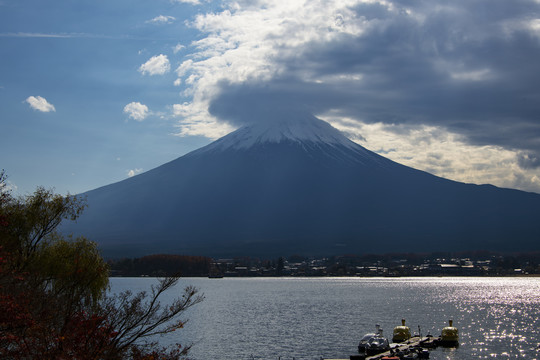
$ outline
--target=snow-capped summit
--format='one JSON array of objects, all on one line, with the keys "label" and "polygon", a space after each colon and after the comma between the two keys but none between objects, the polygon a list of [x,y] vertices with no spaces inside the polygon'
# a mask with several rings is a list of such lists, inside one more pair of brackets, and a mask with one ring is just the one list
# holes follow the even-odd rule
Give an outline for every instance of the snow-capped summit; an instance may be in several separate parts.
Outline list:
[{"label": "snow-capped summit", "polygon": [[339,131],[326,122],[318,119],[311,115],[305,115],[294,120],[279,120],[260,122],[244,126],[234,132],[229,134],[204,148],[209,151],[231,149],[244,149],[266,143],[272,143],[291,142],[311,144],[323,143],[329,145],[339,145],[355,149],[358,145],[351,141]]},{"label": "snow-capped summit", "polygon": [[282,119],[254,123],[244,126],[204,147],[192,152],[188,156],[198,156],[205,154],[233,151],[259,151],[267,152],[269,147],[275,147],[280,145],[282,149],[286,147],[301,149],[313,156],[321,156],[328,157],[341,161],[366,164],[370,163],[378,167],[384,166],[388,160],[366,149],[360,145],[352,141],[339,131],[328,123],[309,114],[305,114],[295,118],[294,120]]},{"label": "snow-capped summit", "polygon": [[293,121],[266,121],[243,127],[209,145],[140,175],[86,193],[88,208],[78,221],[64,229],[97,242],[107,256],[135,256],[153,253],[179,253],[212,256],[254,256],[271,257],[298,254],[311,255],[480,250],[503,251],[539,250],[540,226],[537,217],[540,212],[540,195],[490,186],[458,183],[401,165],[374,153],[351,141],[327,123],[310,116],[302,116]]}]

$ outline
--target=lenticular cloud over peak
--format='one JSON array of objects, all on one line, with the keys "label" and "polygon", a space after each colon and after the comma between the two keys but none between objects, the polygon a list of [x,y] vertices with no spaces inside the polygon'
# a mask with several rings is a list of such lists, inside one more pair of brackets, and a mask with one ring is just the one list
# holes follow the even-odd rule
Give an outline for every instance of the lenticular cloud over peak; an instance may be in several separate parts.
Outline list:
[{"label": "lenticular cloud over peak", "polygon": [[313,116],[311,110],[308,106],[304,105],[300,98],[295,98],[295,94],[275,89],[264,88],[264,86],[237,85],[223,84],[221,92],[210,101],[209,112],[217,118],[225,120],[234,125],[239,126],[257,123],[292,122],[298,121],[302,122],[306,117]]},{"label": "lenticular cloud over peak", "polygon": [[[443,5],[436,2],[408,2],[387,0],[279,1],[262,0],[255,3],[243,1],[225,4],[223,11],[202,13],[189,24],[203,35],[191,44],[193,52],[177,66],[178,82],[187,86],[182,95],[190,100],[183,103],[179,126],[181,135],[203,135],[215,139],[230,130],[255,121],[268,121],[299,110],[338,124],[345,120],[356,136],[379,144],[384,136],[399,136],[402,145],[395,150],[405,152],[413,146],[413,151],[402,154],[402,158],[415,158],[415,154],[431,152],[426,142],[416,143],[404,133],[387,132],[373,139],[357,132],[368,124],[385,128],[436,129],[458,140],[453,144],[455,157],[461,147],[480,154],[488,146],[494,154],[480,168],[472,163],[460,169],[445,168],[444,173],[457,180],[472,171],[487,182],[504,178],[502,185],[540,191],[540,171],[520,166],[524,154],[530,157],[540,157],[540,125],[536,115],[539,111],[538,85],[540,81],[540,38],[536,18],[540,11],[539,2],[475,1],[457,1]],[[497,159],[507,155],[512,152],[512,164],[502,164]],[[455,163],[455,158],[449,158],[446,163]],[[421,167],[428,169],[431,164],[423,163]]]}]

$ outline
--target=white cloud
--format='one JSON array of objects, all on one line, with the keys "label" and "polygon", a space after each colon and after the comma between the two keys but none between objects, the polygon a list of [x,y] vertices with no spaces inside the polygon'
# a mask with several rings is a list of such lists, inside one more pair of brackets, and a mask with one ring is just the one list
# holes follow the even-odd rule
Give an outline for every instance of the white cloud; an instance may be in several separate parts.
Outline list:
[{"label": "white cloud", "polygon": [[173,115],[182,118],[179,124],[180,132],[176,135],[181,136],[203,136],[214,140],[227,134],[235,130],[235,128],[226,123],[218,121],[208,112],[207,107],[202,103],[196,102],[186,103],[173,105]]},{"label": "white cloud", "polygon": [[456,64],[446,60],[441,59],[433,62],[433,67],[442,73],[449,75],[451,79],[459,81],[467,81],[476,82],[489,80],[495,78],[492,70],[488,68],[474,69],[466,68],[463,63],[458,63]]},{"label": "white cloud", "polygon": [[183,61],[179,67],[176,70],[177,75],[180,77],[184,76],[190,69],[191,68],[193,64],[193,60],[189,59],[184,61]]},{"label": "white cloud", "polygon": [[[296,56],[301,46],[310,43],[330,43],[341,36],[361,34],[368,25],[361,21],[357,21],[355,13],[350,10],[351,6],[358,4],[358,0],[302,1],[276,0],[262,0],[253,5],[242,2],[232,4],[230,8],[219,13],[210,13],[197,16],[191,26],[208,35],[192,44],[196,51],[175,70],[178,76],[177,85],[182,82],[189,86],[183,95],[193,97],[193,106],[199,109],[208,108],[211,100],[219,91],[219,87],[223,82],[238,84],[248,81],[268,81],[282,74],[284,70],[280,59]],[[192,114],[186,114],[183,121],[179,124],[182,134],[194,132],[206,136],[204,131],[209,130],[208,137],[215,138],[215,128],[207,126],[207,119],[198,111]],[[196,130],[198,121],[202,121],[200,129]],[[347,78],[347,74],[343,74],[343,78]]]},{"label": "white cloud", "polygon": [[139,70],[143,75],[147,74],[152,75],[162,75],[170,71],[170,63],[166,55],[161,54],[152,57],[145,63],[140,66]]},{"label": "white cloud", "polygon": [[0,37],[10,37],[33,38],[60,38],[58,39],[67,38],[103,38],[110,39],[115,37],[110,36],[101,34],[83,33],[31,33],[19,32],[17,33],[0,33]]},{"label": "white cloud", "polygon": [[4,186],[0,186],[0,194],[5,193],[15,193],[19,190],[18,189],[17,185],[8,180],[2,185]]},{"label": "white cloud", "polygon": [[131,102],[124,107],[123,112],[129,115],[129,117],[137,121],[143,121],[149,114],[149,109],[146,105],[142,104],[139,102]]},{"label": "white cloud", "polygon": [[146,21],[147,23],[160,24],[168,24],[173,23],[176,19],[175,17],[171,16],[160,15],[158,16],[153,18],[153,19]]},{"label": "white cloud", "polygon": [[490,76],[490,70],[488,69],[484,69],[480,70],[463,72],[459,72],[451,73],[451,77],[456,80],[469,81],[481,81],[488,80]]},{"label": "white cloud", "polygon": [[419,126],[391,125],[380,123],[364,124],[352,119],[328,116],[319,116],[347,135],[352,140],[367,148],[401,164],[429,172],[435,175],[461,182],[481,184],[489,183],[501,187],[517,187],[527,191],[540,192],[540,169],[524,169],[518,166],[515,159],[521,155],[519,151],[505,149],[499,146],[475,146],[466,143],[464,137],[437,127],[424,125]]},{"label": "white cloud", "polygon": [[533,19],[535,20],[531,20],[528,24],[528,26],[532,33],[537,36],[540,37],[540,19]]},{"label": "white cloud", "polygon": [[172,2],[181,3],[185,3],[195,5],[199,5],[200,3],[200,1],[198,0],[171,0]]},{"label": "white cloud", "polygon": [[[350,133],[364,133],[366,147],[408,165],[461,181],[540,190],[540,168],[521,169],[516,159],[520,151],[528,151],[540,159],[537,115],[538,65],[539,44],[532,35],[540,34],[540,20],[530,17],[539,10],[534,4],[512,7],[483,0],[475,2],[455,2],[442,5],[436,2],[401,2],[389,0],[240,0],[229,3],[224,10],[197,15],[190,25],[203,35],[189,45],[191,52],[176,69],[176,84],[186,86],[181,95],[190,99],[172,110],[179,118],[179,135],[200,135],[214,138],[232,126],[223,121],[234,119],[216,105],[225,104],[226,110],[249,108],[253,88],[270,101],[300,104],[317,115],[335,111],[332,122],[339,118],[349,120]],[[479,10],[487,6],[491,9],[487,14]],[[397,151],[387,147],[392,143]]]},{"label": "white cloud", "polygon": [[179,43],[178,45],[177,43],[177,45],[173,47],[173,51],[175,54],[179,52],[181,50],[185,48],[185,46]]},{"label": "white cloud", "polygon": [[40,96],[29,96],[25,101],[34,109],[43,112],[47,112],[56,111],[54,105],[50,104],[46,99]]},{"label": "white cloud", "polygon": [[137,169],[132,169],[127,171],[127,173],[128,177],[132,177],[138,174],[142,173],[143,169],[141,168],[135,168]]}]

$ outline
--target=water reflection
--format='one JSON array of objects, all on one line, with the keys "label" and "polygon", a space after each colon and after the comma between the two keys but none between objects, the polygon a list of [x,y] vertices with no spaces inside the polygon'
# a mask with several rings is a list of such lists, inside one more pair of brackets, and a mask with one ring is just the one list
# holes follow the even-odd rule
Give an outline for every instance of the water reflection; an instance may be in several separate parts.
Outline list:
[{"label": "water reflection", "polygon": [[[373,331],[375,324],[381,324],[387,336],[404,317],[412,330],[418,332],[416,325],[420,325],[422,334],[438,335],[450,318],[460,330],[460,347],[456,349],[437,349],[431,353],[431,359],[537,359],[539,354],[535,349],[540,339],[540,281],[535,278],[338,278],[290,278],[238,279],[226,278],[217,280],[205,279],[183,279],[184,284],[193,284],[206,294],[206,300],[191,310],[188,316],[190,320],[185,330],[161,340],[163,344],[174,342],[193,342],[192,359],[199,360],[212,358],[233,359],[272,359],[293,359],[346,358],[355,353],[359,339],[365,333]],[[112,288],[116,291],[125,288],[146,286],[152,279],[113,279]]]}]

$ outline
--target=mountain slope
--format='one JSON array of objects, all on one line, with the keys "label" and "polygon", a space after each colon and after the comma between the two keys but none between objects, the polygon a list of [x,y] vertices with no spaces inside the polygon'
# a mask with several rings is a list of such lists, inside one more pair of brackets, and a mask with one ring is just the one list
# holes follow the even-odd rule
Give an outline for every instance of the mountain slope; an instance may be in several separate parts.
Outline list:
[{"label": "mountain slope", "polygon": [[178,252],[216,256],[241,255],[275,256],[279,255],[425,251],[482,249],[506,251],[539,249],[540,229],[537,219],[540,209],[540,195],[490,186],[465,184],[444,179],[396,163],[369,151],[348,139],[328,124],[317,119],[307,117],[291,123],[260,124],[240,129],[204,147],[141,175],[85,193],[89,207],[75,226],[66,228],[98,242],[107,255],[127,256],[158,252]]}]

